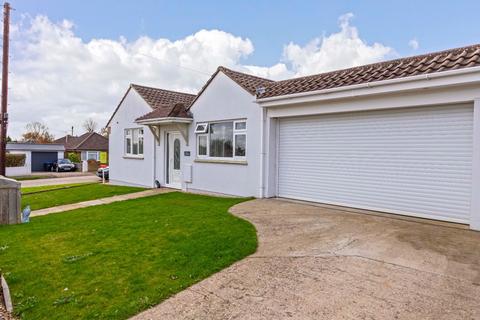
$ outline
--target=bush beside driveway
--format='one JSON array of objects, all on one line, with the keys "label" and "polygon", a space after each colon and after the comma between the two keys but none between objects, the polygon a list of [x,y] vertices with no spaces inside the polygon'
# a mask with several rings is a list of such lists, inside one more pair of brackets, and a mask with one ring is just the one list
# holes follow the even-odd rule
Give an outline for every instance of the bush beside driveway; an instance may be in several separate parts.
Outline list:
[{"label": "bush beside driveway", "polygon": [[124,319],[149,307],[239,260],[255,251],[257,242],[255,229],[251,224],[228,213],[228,208],[245,200],[178,193],[169,193],[156,196],[126,201],[33,218],[29,224],[0,227],[0,269],[5,273],[12,292],[15,312],[26,319]]}]

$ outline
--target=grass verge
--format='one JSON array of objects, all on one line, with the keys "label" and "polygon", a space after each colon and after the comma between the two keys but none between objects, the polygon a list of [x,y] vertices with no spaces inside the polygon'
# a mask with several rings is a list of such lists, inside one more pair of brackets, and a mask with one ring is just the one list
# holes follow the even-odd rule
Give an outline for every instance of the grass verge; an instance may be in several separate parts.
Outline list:
[{"label": "grass verge", "polygon": [[13,295],[14,309],[17,315],[27,319],[125,319],[160,302],[172,295],[256,251],[257,241],[255,228],[249,223],[228,213],[228,208],[246,199],[224,198],[178,193],[170,193],[160,195],[86,208],[34,218],[27,224],[0,227],[0,268],[5,274]]}]

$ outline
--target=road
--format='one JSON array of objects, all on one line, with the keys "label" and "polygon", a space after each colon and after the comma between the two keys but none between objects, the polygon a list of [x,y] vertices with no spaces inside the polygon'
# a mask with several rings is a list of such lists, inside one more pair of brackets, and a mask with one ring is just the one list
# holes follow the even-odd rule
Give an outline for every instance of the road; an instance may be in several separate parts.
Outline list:
[{"label": "road", "polygon": [[52,178],[32,180],[21,181],[21,187],[32,187],[41,186],[54,185],[67,184],[80,183],[97,182],[101,180],[98,177],[92,174],[92,175],[73,176],[60,178]]}]

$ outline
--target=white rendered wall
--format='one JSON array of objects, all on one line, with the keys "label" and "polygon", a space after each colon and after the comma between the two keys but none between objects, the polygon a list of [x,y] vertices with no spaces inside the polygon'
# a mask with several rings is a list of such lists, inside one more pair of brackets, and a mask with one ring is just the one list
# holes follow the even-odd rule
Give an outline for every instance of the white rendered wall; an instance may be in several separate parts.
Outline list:
[{"label": "white rendered wall", "polygon": [[[153,159],[154,137],[148,127],[139,125],[134,122],[137,118],[147,113],[152,111],[151,107],[142,99],[134,89],[131,89],[120,106],[110,123],[111,130],[109,138],[109,152],[110,182],[114,184],[153,187],[154,183]],[[141,126],[144,130],[144,157],[140,159],[136,158],[129,158],[124,156],[124,130],[128,128],[140,128]]]},{"label": "white rendered wall", "polygon": [[25,162],[24,166],[20,167],[7,167],[6,170],[6,176],[17,176],[30,175],[31,173],[31,151],[11,151],[8,153],[15,154],[24,154],[26,155]]},{"label": "white rendered wall", "polygon": [[474,116],[473,145],[472,178],[471,208],[470,225],[471,228],[480,231],[480,98],[474,100]]},{"label": "white rendered wall", "polygon": [[[190,145],[182,150],[182,159],[184,165],[192,164],[192,183],[183,183],[183,188],[220,193],[239,196],[260,196],[260,171],[261,109],[254,101],[254,97],[220,71],[207,88],[191,108],[194,116],[194,122],[189,129],[189,135]],[[236,119],[247,119],[247,164],[200,163],[195,161],[196,157],[196,134],[194,133],[195,123]],[[184,157],[183,152],[190,151],[190,157]]]}]

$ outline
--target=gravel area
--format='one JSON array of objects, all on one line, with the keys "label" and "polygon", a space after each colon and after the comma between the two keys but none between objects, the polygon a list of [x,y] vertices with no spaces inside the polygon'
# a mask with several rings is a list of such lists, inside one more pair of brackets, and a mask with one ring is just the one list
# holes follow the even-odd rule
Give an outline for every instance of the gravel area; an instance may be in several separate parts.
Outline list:
[{"label": "gravel area", "polygon": [[2,291],[0,286],[0,320],[15,320],[15,318],[10,314],[6,311],[4,304],[3,293],[3,289]]}]

